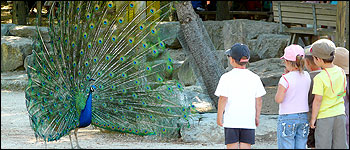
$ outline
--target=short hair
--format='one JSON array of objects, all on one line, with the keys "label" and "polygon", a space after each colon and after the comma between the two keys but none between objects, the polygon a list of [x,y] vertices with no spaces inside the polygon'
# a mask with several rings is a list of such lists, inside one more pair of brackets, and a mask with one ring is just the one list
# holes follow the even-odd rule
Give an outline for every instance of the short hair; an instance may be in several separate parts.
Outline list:
[{"label": "short hair", "polygon": [[311,63],[309,64],[316,66],[316,64],[314,63],[312,55],[305,55],[305,60],[307,60]]},{"label": "short hair", "polygon": [[[247,64],[249,62],[242,62],[238,61],[233,58],[238,65],[243,66]],[[245,56],[244,56],[240,59],[249,59]]]}]

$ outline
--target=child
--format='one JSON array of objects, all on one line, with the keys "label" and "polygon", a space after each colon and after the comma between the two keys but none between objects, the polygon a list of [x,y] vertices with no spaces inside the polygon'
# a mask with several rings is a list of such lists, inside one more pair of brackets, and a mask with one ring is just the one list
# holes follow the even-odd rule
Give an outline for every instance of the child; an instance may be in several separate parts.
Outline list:
[{"label": "child", "polygon": [[248,47],[244,44],[236,43],[230,49],[225,52],[231,64],[234,68],[230,71],[222,75],[220,79],[216,90],[215,95],[219,96],[217,119],[217,124],[224,127],[225,139],[225,144],[228,149],[237,148],[251,148],[251,144],[255,144],[255,129],[259,124],[259,120],[262,104],[262,96],[267,94],[259,77],[245,67],[249,60],[250,54]]},{"label": "child", "polygon": [[[319,67],[314,63],[312,55],[310,51],[311,45],[304,47],[305,53],[305,67],[309,72],[309,73],[311,80],[310,89],[308,95],[308,104],[309,108],[308,117],[309,122],[311,118],[312,109],[312,105],[314,97],[313,93],[312,95],[313,83],[313,79],[321,70],[321,68]],[[307,144],[308,148],[310,148],[314,149],[315,147],[315,142],[314,133],[315,129],[309,128],[309,136],[308,134]]]},{"label": "child", "polygon": [[[315,95],[312,108],[312,114],[310,122],[310,127],[315,129],[315,145],[317,149],[349,149],[346,141],[346,133],[345,124],[346,120],[345,115],[345,110],[343,97],[345,94],[345,87],[346,83],[344,70],[339,67],[334,65],[333,62],[335,50],[335,44],[331,41],[327,39],[320,39],[313,43],[310,51],[311,51],[316,65],[322,68],[322,71],[314,77],[313,82],[314,82],[312,94],[316,94]],[[316,118],[317,120],[317,126],[315,127]]]},{"label": "child", "polygon": [[281,57],[284,61],[286,73],[280,79],[276,95],[275,96],[275,100],[279,105],[279,113],[277,130],[277,140],[279,149],[305,149],[307,141],[309,127],[307,117],[307,112],[309,111],[308,102],[308,94],[310,86],[311,80],[309,75],[304,69],[304,50],[301,46],[293,44],[285,48],[284,56]]},{"label": "child", "polygon": [[346,126],[347,142],[348,146],[349,144],[349,52],[346,48],[340,47],[336,47],[336,49],[334,61],[334,65],[336,65],[342,68],[344,71],[345,72],[347,81],[346,94],[344,98],[345,109],[346,117]]}]

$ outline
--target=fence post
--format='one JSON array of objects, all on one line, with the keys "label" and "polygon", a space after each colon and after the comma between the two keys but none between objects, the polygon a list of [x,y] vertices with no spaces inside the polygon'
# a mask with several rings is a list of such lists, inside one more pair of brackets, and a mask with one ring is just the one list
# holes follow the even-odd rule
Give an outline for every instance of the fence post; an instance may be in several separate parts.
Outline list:
[{"label": "fence post", "polygon": [[336,31],[335,42],[336,46],[340,47],[344,47],[344,41],[345,35],[344,37],[345,29],[345,20],[346,2],[344,1],[338,1],[337,6],[336,26]]}]

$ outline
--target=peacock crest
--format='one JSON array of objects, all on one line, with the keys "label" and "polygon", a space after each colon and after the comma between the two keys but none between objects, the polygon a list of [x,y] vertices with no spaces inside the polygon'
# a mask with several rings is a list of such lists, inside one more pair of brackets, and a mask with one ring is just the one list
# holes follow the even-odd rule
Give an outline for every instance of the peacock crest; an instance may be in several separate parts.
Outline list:
[{"label": "peacock crest", "polygon": [[118,1],[120,2],[96,1],[89,2],[85,1],[60,1],[53,4],[50,11],[49,20],[49,30],[50,42],[46,43],[38,29],[38,34],[33,44],[33,62],[28,64],[28,85],[26,89],[26,104],[32,128],[36,135],[47,141],[57,140],[64,136],[69,134],[71,130],[91,124],[104,129],[140,135],[153,135],[170,136],[177,132],[182,125],[188,124],[193,106],[180,101],[183,87],[177,80],[171,80],[173,69],[173,60],[166,51],[165,44],[166,39],[162,39],[158,37],[159,26],[162,20],[168,15],[172,8],[172,2],[159,7],[156,6],[157,2],[147,2],[146,6],[138,6],[139,2]]}]

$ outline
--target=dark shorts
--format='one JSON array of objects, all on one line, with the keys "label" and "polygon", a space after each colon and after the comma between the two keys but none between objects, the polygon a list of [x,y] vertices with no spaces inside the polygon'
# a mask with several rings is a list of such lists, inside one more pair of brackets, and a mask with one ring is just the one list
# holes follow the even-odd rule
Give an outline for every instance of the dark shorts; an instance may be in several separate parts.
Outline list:
[{"label": "dark shorts", "polygon": [[225,145],[230,144],[236,143],[239,142],[247,143],[252,145],[255,144],[255,129],[251,129],[237,128],[224,128],[225,140]]}]

